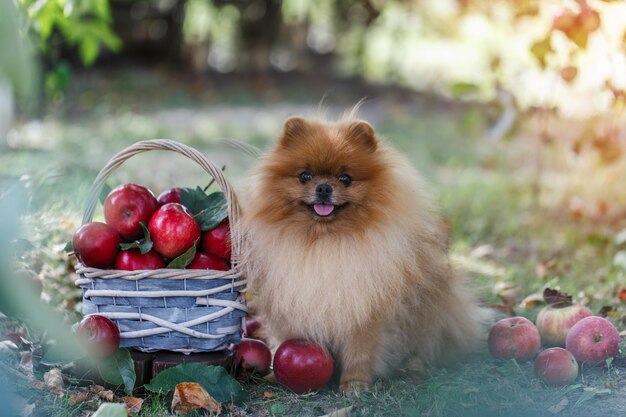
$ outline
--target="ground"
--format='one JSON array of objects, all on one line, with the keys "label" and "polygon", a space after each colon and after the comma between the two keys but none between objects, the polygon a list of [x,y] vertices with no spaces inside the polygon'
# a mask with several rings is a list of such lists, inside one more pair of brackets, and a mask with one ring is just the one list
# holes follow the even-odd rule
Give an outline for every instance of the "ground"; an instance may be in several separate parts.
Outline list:
[{"label": "ground", "polygon": [[[451,255],[460,272],[468,276],[485,304],[533,319],[539,309],[519,307],[521,299],[548,286],[562,288],[597,313],[606,305],[615,308],[610,315],[621,332],[625,328],[616,291],[625,285],[623,271],[611,261],[619,248],[613,237],[625,225],[619,206],[600,213],[571,204],[578,196],[565,186],[555,189],[556,179],[568,179],[568,164],[557,162],[564,148],[555,145],[539,147],[532,121],[526,122],[512,138],[488,142],[484,133],[493,121],[493,109],[482,105],[458,103],[382,85],[374,86],[355,80],[314,79],[296,76],[232,77],[204,78],[158,69],[123,68],[79,73],[64,99],[38,110],[44,118],[21,115],[0,158],[0,176],[18,178],[28,191],[28,203],[23,220],[19,265],[34,272],[43,285],[43,298],[73,322],[79,318],[80,294],[74,287],[71,261],[63,252],[64,245],[80,222],[87,191],[97,172],[113,154],[139,139],[171,138],[196,147],[221,166],[225,164],[227,176],[236,186],[254,159],[226,145],[221,139],[234,138],[265,149],[273,140],[287,115],[315,113],[321,106],[331,114],[339,114],[364,97],[360,115],[371,122],[382,136],[405,153],[439,192],[442,212],[453,233]],[[561,388],[546,387],[533,376],[532,364],[495,360],[485,350],[451,369],[435,369],[419,384],[399,379],[378,381],[371,391],[349,399],[330,389],[302,397],[287,393],[277,385],[259,381],[245,385],[251,399],[239,407],[227,408],[225,414],[236,416],[318,416],[351,406],[351,416],[528,416],[561,415],[588,416],[623,415],[626,411],[625,362],[621,357],[604,367],[585,369],[576,384]],[[184,158],[161,152],[134,158],[117,170],[110,183],[139,182],[158,192],[173,186],[193,186],[209,182],[202,170]],[[43,395],[18,378],[14,382],[27,402],[38,404],[32,415],[86,415],[98,406],[91,401],[70,407],[67,396]],[[168,415],[167,399],[149,397],[140,416]],[[10,329],[16,323],[3,321],[3,328]],[[609,194],[599,201],[614,203]],[[19,358],[7,357],[4,367]]]}]

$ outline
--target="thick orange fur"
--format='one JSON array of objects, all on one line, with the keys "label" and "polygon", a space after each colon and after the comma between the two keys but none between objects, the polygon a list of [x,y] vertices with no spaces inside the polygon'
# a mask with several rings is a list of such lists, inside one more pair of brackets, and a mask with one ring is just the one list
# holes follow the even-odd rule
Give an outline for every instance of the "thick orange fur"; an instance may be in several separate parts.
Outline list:
[{"label": "thick orange fur", "polygon": [[[483,312],[477,305],[472,293],[455,273],[447,256],[446,231],[437,215],[432,194],[422,179],[404,158],[377,138],[372,127],[363,121],[345,120],[334,124],[299,118],[287,119],[277,145],[264,156],[250,178],[242,222],[246,240],[243,263],[254,296],[253,307],[263,318],[269,332],[278,342],[295,337],[311,338],[329,347],[340,365],[340,390],[350,392],[368,387],[374,377],[387,375],[399,370],[421,372],[426,368],[451,361],[464,351],[475,346],[480,337]],[[332,219],[318,219],[306,204],[314,194],[315,185],[322,182],[332,185],[338,206],[345,203]],[[305,184],[299,180],[299,174],[305,169],[313,173],[313,179]],[[342,172],[351,175],[352,183],[347,187],[337,179]]]}]

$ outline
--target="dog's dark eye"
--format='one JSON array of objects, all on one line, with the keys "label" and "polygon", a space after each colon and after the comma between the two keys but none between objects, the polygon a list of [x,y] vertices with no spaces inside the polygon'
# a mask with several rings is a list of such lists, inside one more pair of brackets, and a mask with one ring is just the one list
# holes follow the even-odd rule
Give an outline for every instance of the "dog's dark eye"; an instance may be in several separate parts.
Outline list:
[{"label": "dog's dark eye", "polygon": [[348,186],[351,184],[352,180],[352,179],[349,175],[344,173],[344,174],[339,175],[338,179],[344,186]]},{"label": "dog's dark eye", "polygon": [[304,184],[304,183],[308,182],[313,178],[313,174],[309,171],[303,171],[303,172],[299,174],[299,178],[300,182]]}]

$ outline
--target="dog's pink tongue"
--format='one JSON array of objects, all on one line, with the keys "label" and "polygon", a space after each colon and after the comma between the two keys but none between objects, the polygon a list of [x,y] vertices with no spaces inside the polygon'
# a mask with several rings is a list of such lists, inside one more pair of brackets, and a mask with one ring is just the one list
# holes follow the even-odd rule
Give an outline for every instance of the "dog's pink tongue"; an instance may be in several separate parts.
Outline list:
[{"label": "dog's pink tongue", "polygon": [[314,204],[313,208],[317,215],[322,216],[326,216],[330,215],[333,211],[334,209],[334,205],[318,204]]}]

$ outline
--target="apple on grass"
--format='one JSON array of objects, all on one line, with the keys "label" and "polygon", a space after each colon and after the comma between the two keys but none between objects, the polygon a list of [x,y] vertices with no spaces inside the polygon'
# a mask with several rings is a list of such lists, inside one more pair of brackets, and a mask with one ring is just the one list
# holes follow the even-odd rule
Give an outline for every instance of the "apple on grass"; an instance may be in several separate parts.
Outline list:
[{"label": "apple on grass", "polygon": [[115,261],[115,269],[132,271],[139,270],[151,270],[165,268],[166,266],[165,262],[159,254],[154,251],[150,251],[144,254],[143,254],[137,249],[131,249],[119,252]]},{"label": "apple on grass", "polygon": [[558,347],[552,347],[541,352],[536,356],[534,367],[536,376],[541,379],[547,384],[559,386],[568,384],[572,382],[577,378],[579,369],[578,363],[572,354],[568,350]]},{"label": "apple on grass", "polygon": [[87,266],[97,268],[105,268],[113,264],[119,251],[119,245],[121,240],[119,234],[115,229],[108,225],[100,222],[92,222],[83,225],[74,233],[72,243],[74,251],[80,262]]},{"label": "apple on grass", "polygon": [[596,316],[591,316],[578,321],[569,331],[566,338],[566,349],[571,352],[578,362],[594,365],[602,364],[610,357],[616,356],[619,352],[620,335],[614,325],[608,320],[604,318]]},{"label": "apple on grass", "polygon": [[242,338],[239,344],[234,347],[234,364],[240,369],[247,372],[256,373],[261,375],[265,375],[269,373],[271,362],[271,351],[265,343],[259,340],[248,338]]},{"label": "apple on grass", "polygon": [[83,318],[77,327],[76,332],[80,340],[87,350],[87,353],[94,357],[104,358],[110,356],[118,350],[120,342],[120,333],[118,327],[109,319],[101,315],[91,315]]},{"label": "apple on grass", "polygon": [[200,228],[191,213],[183,206],[177,203],[168,203],[157,209],[149,220],[148,228],[153,244],[153,249],[166,258],[173,259],[190,249],[201,236]]},{"label": "apple on grass", "polygon": [[587,308],[581,305],[573,304],[571,296],[549,288],[545,288],[543,296],[548,305],[539,312],[536,319],[536,325],[541,337],[542,343],[547,346],[557,346],[564,347],[567,334],[573,325],[582,319],[592,315],[592,312]]},{"label": "apple on grass", "polygon": [[143,186],[134,183],[130,183],[114,188],[107,196],[104,203],[104,214],[107,225],[108,224],[119,232],[123,239],[130,241],[140,238],[144,233],[140,225],[141,222],[147,223],[158,207],[158,203],[152,192]]},{"label": "apple on grass", "polygon": [[315,391],[326,385],[332,376],[334,363],[332,357],[326,348],[312,341],[304,339],[291,339],[282,343],[275,352],[273,363],[273,369],[277,380],[295,393],[302,394],[311,391]]},{"label": "apple on grass", "polygon": [[526,361],[532,359],[540,349],[540,336],[538,331],[534,324],[529,320],[523,317],[511,317],[500,320],[493,325],[488,336],[488,346],[491,353],[494,357],[501,359],[515,359],[519,361]]}]

